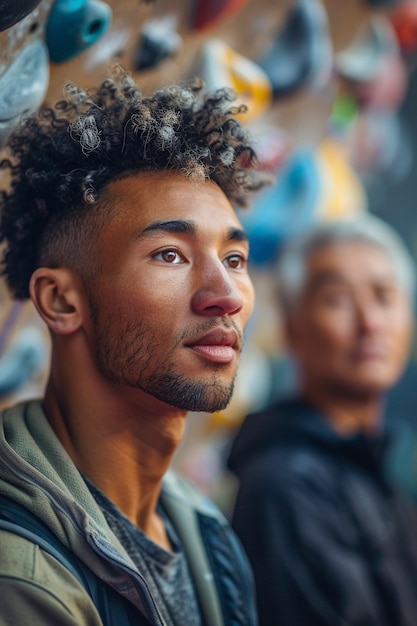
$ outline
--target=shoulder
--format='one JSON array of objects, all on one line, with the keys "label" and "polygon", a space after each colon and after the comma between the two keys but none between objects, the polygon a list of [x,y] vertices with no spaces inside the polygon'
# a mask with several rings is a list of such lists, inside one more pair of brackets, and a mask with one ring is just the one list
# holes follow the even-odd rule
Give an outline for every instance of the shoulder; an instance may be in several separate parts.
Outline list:
[{"label": "shoulder", "polygon": [[271,439],[270,444],[261,449],[248,460],[246,473],[257,479],[261,477],[270,483],[285,481],[289,478],[296,480],[310,480],[315,476],[324,478],[328,473],[329,467],[335,464],[335,460],[332,455],[310,442],[301,440],[277,439]]},{"label": "shoulder", "polygon": [[252,503],[251,507],[255,508],[259,505],[262,509],[268,503],[272,506],[278,506],[280,510],[287,506],[293,507],[298,501],[310,500],[332,502],[339,502],[340,497],[340,462],[331,454],[309,443],[305,444],[301,441],[290,441],[280,440],[271,442],[271,444],[252,456],[241,470],[239,477],[238,498]]},{"label": "shoulder", "polygon": [[0,595],[2,599],[2,612],[8,615],[12,623],[52,624],[52,616],[62,624],[89,624],[98,626],[101,622],[96,610],[84,588],[76,578],[61,564],[54,558],[28,539],[4,530],[0,530]]}]

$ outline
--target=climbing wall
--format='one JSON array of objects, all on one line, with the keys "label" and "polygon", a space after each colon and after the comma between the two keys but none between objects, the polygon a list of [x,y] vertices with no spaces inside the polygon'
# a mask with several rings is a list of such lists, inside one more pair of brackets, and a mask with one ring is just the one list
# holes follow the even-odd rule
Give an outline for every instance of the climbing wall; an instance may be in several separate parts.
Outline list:
[{"label": "climbing wall", "polygon": [[[394,167],[399,177],[407,171],[409,143],[397,115],[415,59],[415,1],[368,0],[195,0],[142,2],[138,0],[3,0],[0,4],[0,151],[20,117],[36,110],[42,102],[51,103],[63,97],[63,86],[72,80],[84,87],[95,85],[119,63],[130,70],[146,94],[163,85],[202,76],[208,89],[228,85],[249,108],[242,121],[252,131],[262,165],[276,175],[276,184],[254,199],[252,210],[240,216],[251,239],[251,262],[258,302],[248,330],[248,347],[242,362],[235,397],[226,412],[198,420],[193,441],[199,440],[208,456],[197,451],[199,462],[185,453],[179,462],[204,488],[209,488],[207,475],[216,478],[213,466],[219,446],[207,446],[207,441],[217,441],[250,410],[262,404],[271,394],[276,363],[280,361],[281,335],[274,297],[273,264],[281,248],[289,239],[318,220],[335,219],[367,210],[367,193],[362,181],[390,175]],[[0,282],[0,405],[41,392],[47,376],[49,338],[29,303],[12,302],[4,284]],[[0,179],[1,188],[7,188],[7,180]]]}]

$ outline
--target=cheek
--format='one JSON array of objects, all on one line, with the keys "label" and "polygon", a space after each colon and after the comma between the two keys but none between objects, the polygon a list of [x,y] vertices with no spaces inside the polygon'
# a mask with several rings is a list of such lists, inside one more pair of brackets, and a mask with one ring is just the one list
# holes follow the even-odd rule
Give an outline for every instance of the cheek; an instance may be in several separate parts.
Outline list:
[{"label": "cheek", "polygon": [[151,320],[159,315],[164,313],[170,317],[174,315],[180,303],[184,306],[185,299],[184,294],[184,285],[173,280],[165,280],[145,278],[141,277],[130,280],[126,279],[117,284],[114,289],[108,292],[108,297],[117,302],[124,310],[141,317],[145,317]]},{"label": "cheek", "polygon": [[410,314],[403,314],[397,316],[395,319],[391,320],[389,327],[394,348],[399,355],[407,355],[411,347],[413,336],[413,320]]},{"label": "cheek", "polygon": [[296,329],[291,341],[292,347],[301,362],[317,371],[327,371],[331,363],[334,367],[339,360],[344,360],[351,346],[351,339],[348,335],[332,325],[319,323],[315,323],[311,319],[308,324],[304,322]]},{"label": "cheek", "polygon": [[345,312],[341,311],[337,312],[331,311],[319,311],[311,316],[311,323],[309,329],[309,333],[316,344],[324,346],[330,346],[335,347],[339,346],[350,345],[352,341],[354,333],[354,324],[351,316]]},{"label": "cheek", "polygon": [[383,322],[381,322],[381,327],[388,338],[391,337],[393,341],[405,341],[409,339],[413,333],[414,321],[412,307],[407,304],[402,304],[398,303],[397,306],[388,307],[383,311],[382,316]]}]

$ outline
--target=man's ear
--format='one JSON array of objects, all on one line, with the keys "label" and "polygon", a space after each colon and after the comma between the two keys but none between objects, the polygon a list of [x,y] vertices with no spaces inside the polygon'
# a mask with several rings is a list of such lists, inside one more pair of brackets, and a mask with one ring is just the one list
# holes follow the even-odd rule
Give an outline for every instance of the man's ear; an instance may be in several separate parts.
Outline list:
[{"label": "man's ear", "polygon": [[41,267],[34,272],[31,278],[29,288],[32,300],[39,314],[50,329],[57,334],[70,334],[79,329],[83,322],[84,308],[84,292],[81,279],[71,270],[67,268],[51,268]]}]

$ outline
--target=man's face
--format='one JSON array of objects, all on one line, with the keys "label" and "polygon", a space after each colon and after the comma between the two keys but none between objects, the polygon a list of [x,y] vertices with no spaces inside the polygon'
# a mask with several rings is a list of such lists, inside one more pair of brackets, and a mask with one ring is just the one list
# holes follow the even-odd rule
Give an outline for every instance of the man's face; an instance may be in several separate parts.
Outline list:
[{"label": "man's face", "polygon": [[308,264],[306,282],[297,310],[289,321],[290,341],[299,364],[303,384],[308,387],[314,385],[316,389],[326,389],[345,394],[379,394],[394,384],[401,373],[408,355],[412,331],[412,314],[409,299],[396,279],[389,257],[377,247],[365,242],[356,241],[344,243],[328,245],[313,253]]},{"label": "man's face", "polygon": [[109,184],[107,198],[115,207],[113,216],[99,237],[97,251],[101,270],[99,275],[88,288],[92,318],[91,339],[98,370],[108,381],[139,390],[169,405],[187,410],[214,411],[225,407],[230,399],[243,341],[243,332],[253,307],[253,288],[247,272],[248,243],[234,210],[222,191],[212,182],[196,185],[181,175],[172,173],[133,175]]}]

